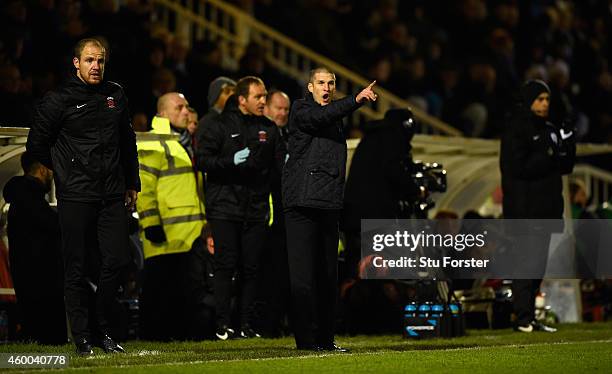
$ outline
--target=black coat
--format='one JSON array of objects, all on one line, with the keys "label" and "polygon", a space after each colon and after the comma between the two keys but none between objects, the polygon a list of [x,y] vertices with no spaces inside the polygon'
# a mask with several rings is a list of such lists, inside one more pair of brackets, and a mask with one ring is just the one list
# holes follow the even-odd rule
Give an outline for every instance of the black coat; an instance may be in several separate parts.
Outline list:
[{"label": "black coat", "polygon": [[34,116],[34,122],[28,137],[27,146],[29,152],[44,165],[53,170],[56,187],[56,194],[59,200],[84,201],[94,201],[123,198],[127,189],[140,191],[140,183],[138,171],[138,160],[134,132],[131,126],[128,104],[123,89],[116,83],[105,81],[97,85],[88,85],[74,75],[60,89],[48,93],[37,106]]},{"label": "black coat", "polygon": [[10,268],[21,316],[23,338],[30,338],[44,344],[63,344],[67,342],[64,305],[63,278],[63,265],[61,249],[61,237],[58,216],[45,199],[46,189],[37,179],[29,176],[17,176],[10,179],[3,189],[4,200],[10,204],[8,215],[8,230]]},{"label": "black coat", "polygon": [[559,129],[551,123],[544,120],[525,110],[517,109],[505,130],[501,141],[500,164],[502,177],[503,199],[503,212],[505,218],[522,218],[559,219],[563,216],[562,175],[571,173],[574,165],[576,149],[573,137],[563,142]]},{"label": "black coat", "polygon": [[323,209],[341,209],[343,204],[343,197],[346,169],[347,148],[343,128],[342,119],[360,106],[352,95],[323,106],[313,100],[312,95],[308,94],[305,98],[295,101],[292,106],[289,122],[289,158],[283,170],[282,188],[283,202],[284,208],[295,207],[305,207]]},{"label": "black coat", "polygon": [[[198,168],[206,174],[205,202],[207,218],[235,221],[264,222],[270,218],[269,197],[273,180],[279,178],[286,151],[275,124],[264,116],[243,115],[238,107],[236,97],[232,96],[228,101],[222,114],[213,121],[206,123],[198,133],[197,146]],[[250,154],[245,162],[236,166],[233,161],[234,154],[247,146],[250,150]]]},{"label": "black coat", "polygon": [[376,121],[373,128],[364,135],[354,153],[346,185],[343,210],[341,222],[341,228],[345,231],[360,231],[360,219],[388,219],[400,217],[400,200],[413,200],[417,193],[418,188],[414,182],[412,176],[414,165],[412,161],[410,140],[412,134],[400,125],[395,124],[389,125],[381,121]]},{"label": "black coat", "polygon": [[3,195],[6,202],[11,204],[8,215],[8,234],[11,262],[11,269],[15,277],[15,283],[32,282],[31,276],[40,276],[39,271],[45,269],[44,274],[52,273],[63,280],[62,267],[62,255],[60,249],[60,231],[57,213],[51,208],[45,198],[46,191],[43,185],[35,178],[28,176],[15,176],[8,181],[3,190]]}]

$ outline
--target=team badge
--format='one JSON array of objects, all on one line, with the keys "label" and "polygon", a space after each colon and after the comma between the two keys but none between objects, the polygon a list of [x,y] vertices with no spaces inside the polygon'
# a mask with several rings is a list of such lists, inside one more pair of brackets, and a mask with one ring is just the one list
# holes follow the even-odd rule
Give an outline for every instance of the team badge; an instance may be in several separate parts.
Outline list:
[{"label": "team badge", "polygon": [[109,96],[108,98],[107,96],[107,104],[108,108],[112,109],[115,108],[115,103],[114,98]]},{"label": "team badge", "polygon": [[260,131],[258,132],[259,138],[259,142],[267,142],[267,132],[265,131]]}]

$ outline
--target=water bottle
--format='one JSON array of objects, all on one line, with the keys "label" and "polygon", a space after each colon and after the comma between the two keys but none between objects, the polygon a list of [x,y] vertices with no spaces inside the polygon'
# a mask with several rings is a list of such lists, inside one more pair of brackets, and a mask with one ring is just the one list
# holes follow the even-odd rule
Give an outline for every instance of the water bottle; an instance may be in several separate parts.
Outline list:
[{"label": "water bottle", "polygon": [[418,309],[419,312],[418,317],[424,318],[428,318],[431,310],[431,302],[424,302],[426,303],[421,304]]},{"label": "water bottle", "polygon": [[404,309],[405,313],[405,317],[409,318],[413,318],[416,317],[417,308],[417,304],[416,302],[412,302],[407,305],[406,305]]}]

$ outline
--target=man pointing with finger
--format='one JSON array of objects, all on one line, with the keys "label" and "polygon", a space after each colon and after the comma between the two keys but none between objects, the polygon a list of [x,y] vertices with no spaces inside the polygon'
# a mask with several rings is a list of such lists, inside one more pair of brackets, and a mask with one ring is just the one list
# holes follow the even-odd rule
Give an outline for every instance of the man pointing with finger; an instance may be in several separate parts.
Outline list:
[{"label": "man pointing with finger", "polygon": [[339,212],[342,207],[347,154],[347,148],[343,129],[342,118],[350,114],[366,102],[376,101],[377,96],[372,89],[374,82],[357,94],[333,102],[336,80],[334,74],[324,67],[311,70],[306,97],[293,103],[289,123],[289,156],[283,171],[282,190],[286,221],[287,243],[292,300],[294,312],[294,332],[297,349],[347,352],[334,343],[334,325],[337,284],[337,257]]}]

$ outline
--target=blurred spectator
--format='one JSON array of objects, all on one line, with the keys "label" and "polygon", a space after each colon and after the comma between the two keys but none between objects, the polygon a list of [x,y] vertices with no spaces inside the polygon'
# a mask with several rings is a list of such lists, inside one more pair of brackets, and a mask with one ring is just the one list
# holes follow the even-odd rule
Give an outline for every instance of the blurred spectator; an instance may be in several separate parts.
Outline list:
[{"label": "blurred spectator", "polygon": [[24,341],[32,340],[40,344],[67,344],[66,318],[64,304],[62,252],[61,254],[59,221],[56,211],[49,206],[45,196],[51,189],[53,182],[53,172],[35,160],[27,151],[21,155],[21,164],[25,175],[12,177],[4,188],[4,198],[10,205],[8,216],[8,234],[10,253],[10,268],[16,294],[22,330],[21,337]]},{"label": "blurred spectator", "polygon": [[297,97],[301,95],[302,91],[301,86],[294,80],[288,77],[269,65],[266,59],[266,50],[258,44],[251,42],[246,48],[244,53],[239,62],[239,76],[258,76],[271,88],[279,89],[285,92],[291,97]]},{"label": "blurred spectator", "polygon": [[[290,305],[290,294],[286,240],[285,219],[282,202],[280,178],[274,178],[271,188],[272,208],[272,223],[268,240],[267,250],[262,253],[260,289],[263,300],[262,320],[260,324],[260,329],[265,336],[278,337],[288,330],[285,319],[289,315]],[[285,147],[288,147],[288,130],[287,125],[290,107],[290,99],[284,92],[276,90],[268,91],[264,115],[275,123]]]},{"label": "blurred spectator", "polygon": [[188,133],[193,137],[197,129],[198,123],[198,114],[196,110],[192,107],[188,107],[189,114],[188,117],[187,129]]},{"label": "blurred spectator", "polygon": [[234,94],[235,90],[236,82],[228,77],[220,76],[213,80],[208,87],[207,96],[208,111],[206,113],[199,121],[198,128],[203,128],[204,124],[214,120],[221,114],[229,97]]},{"label": "blurred spectator", "polygon": [[218,43],[214,42],[202,40],[195,42],[186,60],[186,65],[187,69],[190,73],[190,85],[186,87],[186,91],[191,100],[191,105],[199,112],[204,113],[211,104],[208,102],[206,91],[202,89],[207,86],[216,78],[222,76],[231,76],[230,72],[226,71],[222,66],[223,52]]},{"label": "blurred spectator", "polygon": [[275,123],[277,127],[283,136],[283,130],[287,124],[289,116],[290,104],[289,96],[284,92],[277,90],[271,90],[267,96],[266,105],[264,108],[264,115]]},{"label": "blurred spectator", "polygon": [[30,125],[32,116],[32,106],[28,96],[23,93],[23,83],[19,69],[14,65],[9,65],[0,66],[0,103],[2,101],[3,109],[0,113],[0,125],[4,126],[21,127],[27,127]]}]

